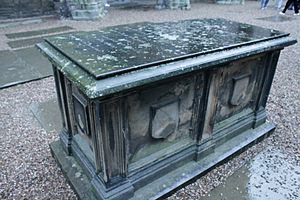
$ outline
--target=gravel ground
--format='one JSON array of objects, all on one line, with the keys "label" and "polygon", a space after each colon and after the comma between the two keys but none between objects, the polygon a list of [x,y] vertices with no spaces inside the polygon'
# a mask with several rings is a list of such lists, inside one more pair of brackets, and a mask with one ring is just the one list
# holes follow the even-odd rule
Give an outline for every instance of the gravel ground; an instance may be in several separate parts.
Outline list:
[{"label": "gravel ground", "polygon": [[[0,90],[0,192],[0,199],[77,199],[51,155],[48,144],[57,139],[57,132],[47,132],[41,128],[29,109],[29,105],[34,102],[43,102],[56,97],[53,78],[48,78],[41,80]],[[209,172],[198,180],[173,194],[169,199],[196,199],[207,194],[212,189],[221,183],[243,164],[265,148],[276,147],[287,154],[300,166],[300,133],[299,129],[300,119],[300,57],[300,43],[283,50],[279,60],[278,66],[267,107],[269,120],[277,124],[277,129],[272,136],[231,160]],[[86,22],[79,22],[67,20],[50,20],[44,23],[0,29],[0,50],[9,49],[6,44],[8,40],[4,34],[66,25],[71,26],[77,30],[94,30],[102,27],[144,21],[153,21],[157,22],[196,18],[211,18],[220,17],[288,32],[295,38],[300,41],[300,16],[292,16],[292,12],[288,10],[287,15],[292,20],[283,22],[273,22],[258,20],[257,18],[277,15],[278,11],[272,8],[274,2],[270,2],[271,7],[263,11],[259,10],[259,2],[248,1],[243,5],[219,5],[203,3],[193,4],[190,11],[151,10],[144,11],[140,9],[111,9],[108,15],[102,21]]]}]

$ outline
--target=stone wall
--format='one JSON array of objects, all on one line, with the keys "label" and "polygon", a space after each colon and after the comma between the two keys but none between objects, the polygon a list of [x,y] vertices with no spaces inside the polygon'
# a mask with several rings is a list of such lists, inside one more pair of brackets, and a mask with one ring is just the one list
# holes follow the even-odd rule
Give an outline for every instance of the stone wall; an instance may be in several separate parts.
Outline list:
[{"label": "stone wall", "polygon": [[70,12],[71,14],[72,19],[79,20],[92,20],[102,18],[105,14],[104,6],[106,2],[106,0],[67,0],[67,4]]},{"label": "stone wall", "polygon": [[54,12],[54,1],[52,0],[1,0],[0,3],[0,19],[9,19],[16,18],[31,17],[36,16],[53,14]]},{"label": "stone wall", "polygon": [[158,0],[157,3],[156,8],[159,9],[165,8],[172,9],[187,9],[187,10],[191,8],[190,1],[191,0]]}]

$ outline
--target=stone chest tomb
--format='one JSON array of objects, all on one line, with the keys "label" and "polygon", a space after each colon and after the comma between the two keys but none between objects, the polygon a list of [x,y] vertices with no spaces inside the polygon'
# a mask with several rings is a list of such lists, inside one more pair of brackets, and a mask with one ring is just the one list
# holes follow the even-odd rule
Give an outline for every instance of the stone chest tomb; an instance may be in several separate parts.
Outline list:
[{"label": "stone chest tomb", "polygon": [[50,145],[54,156],[81,199],[141,199],[158,198],[200,174],[229,156],[273,131],[275,126],[266,122],[265,107],[280,52],[285,47],[297,42],[287,34],[277,31],[221,19],[197,19],[176,22],[156,23],[141,23],[111,27],[97,31],[72,33],[48,38],[37,47],[52,61],[58,98],[63,120],[63,128],[60,133],[60,142],[55,142]]}]

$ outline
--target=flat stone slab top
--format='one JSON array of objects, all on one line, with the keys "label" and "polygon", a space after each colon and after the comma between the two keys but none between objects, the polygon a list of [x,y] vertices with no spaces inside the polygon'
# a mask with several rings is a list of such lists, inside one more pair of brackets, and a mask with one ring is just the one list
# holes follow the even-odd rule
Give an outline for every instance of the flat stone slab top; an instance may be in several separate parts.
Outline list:
[{"label": "flat stone slab top", "polygon": [[278,22],[282,22],[294,20],[296,19],[294,18],[280,15],[276,15],[274,16],[266,17],[258,18],[256,19],[265,21]]},{"label": "flat stone slab top", "polygon": [[62,32],[71,30],[74,28],[67,26],[60,26],[62,27],[57,27],[46,29],[37,30],[33,31],[20,32],[16,33],[5,34],[7,38],[12,39],[27,37],[31,37],[41,35],[54,33],[58,32]]},{"label": "flat stone slab top", "polygon": [[247,44],[282,36],[287,35],[278,31],[265,29],[250,25],[229,21],[222,19],[202,19],[200,20],[187,20],[178,22],[156,23],[143,23],[114,27],[88,33],[82,32],[54,37],[48,38],[47,41],[50,45],[55,46],[58,50],[75,63],[93,76],[98,79],[150,66],[161,64],[183,58],[236,47]]},{"label": "flat stone slab top", "polygon": [[35,24],[41,23],[44,21],[40,18],[34,19],[27,19],[23,18],[25,19],[17,20],[17,19],[11,22],[0,22],[0,28],[3,28],[14,27],[22,25]]},{"label": "flat stone slab top", "polygon": [[237,59],[243,56],[251,56],[266,51],[270,51],[279,46],[283,48],[288,45],[294,44],[296,41],[290,38],[289,34],[270,29],[267,29],[255,26],[231,21],[223,19],[196,19],[173,22],[157,23],[152,23],[146,22],[105,28],[98,31],[72,33],[46,38],[46,42],[41,43],[37,45],[41,50],[58,68],[61,72],[78,86],[82,92],[92,99],[122,91],[160,80],[201,69],[204,69],[212,65],[217,65]]},{"label": "flat stone slab top", "polygon": [[28,48],[16,50],[14,52],[17,57],[21,59],[37,72],[38,72],[39,76],[39,78],[50,76],[53,74],[51,64],[48,59],[46,59],[40,56],[40,54],[39,50],[35,47],[30,47]]},{"label": "flat stone slab top", "polygon": [[1,62],[0,69],[1,70],[0,77],[0,89],[12,86],[18,84],[50,76],[52,75],[52,70],[51,63],[45,58],[40,56],[38,49],[34,47],[30,47],[32,48],[27,48],[15,51],[0,51],[0,64]]},{"label": "flat stone slab top", "polygon": [[61,122],[61,113],[60,113],[57,101],[57,99],[50,99],[50,100],[43,102],[35,103],[31,103],[30,105],[30,109],[35,117],[43,128],[48,132],[52,131],[56,131],[56,132],[60,131],[62,127]]},{"label": "flat stone slab top", "polygon": [[[47,36],[36,36],[38,37],[34,37],[18,39],[7,42],[8,45],[13,49],[17,49],[21,48],[30,47],[36,45],[36,44],[44,41],[44,38]],[[62,33],[58,34],[60,33],[56,34],[56,36],[60,35]]]}]

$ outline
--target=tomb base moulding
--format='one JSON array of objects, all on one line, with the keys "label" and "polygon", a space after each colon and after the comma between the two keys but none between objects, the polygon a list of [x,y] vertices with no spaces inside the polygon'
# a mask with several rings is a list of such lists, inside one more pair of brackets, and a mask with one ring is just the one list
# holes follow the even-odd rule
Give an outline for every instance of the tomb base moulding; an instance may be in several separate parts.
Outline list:
[{"label": "tomb base moulding", "polygon": [[209,169],[225,159],[269,135],[276,127],[271,123],[266,122],[266,104],[280,52],[285,47],[297,42],[286,33],[222,19],[197,19],[174,22],[129,24],[107,28],[97,31],[71,33],[47,38],[45,42],[37,45],[52,62],[59,105],[61,111],[64,127],[60,133],[60,140],[50,145],[53,154],[68,179],[81,199],[142,199],[157,198],[166,194]]}]

